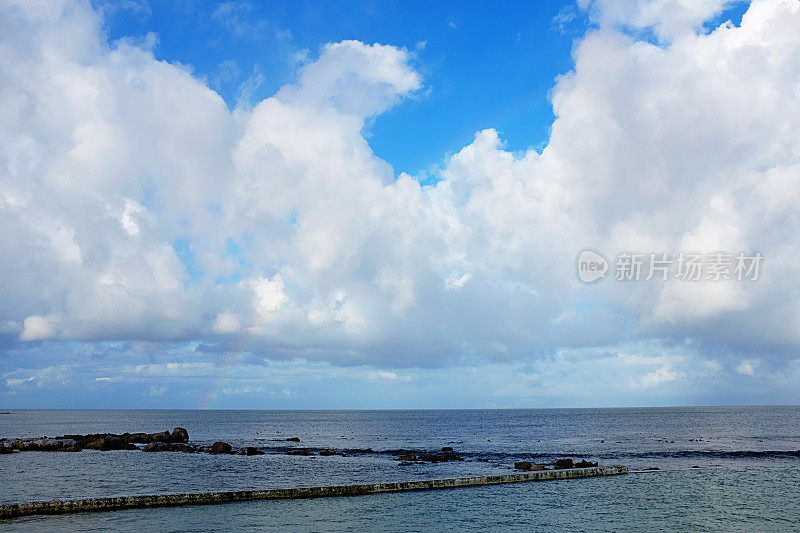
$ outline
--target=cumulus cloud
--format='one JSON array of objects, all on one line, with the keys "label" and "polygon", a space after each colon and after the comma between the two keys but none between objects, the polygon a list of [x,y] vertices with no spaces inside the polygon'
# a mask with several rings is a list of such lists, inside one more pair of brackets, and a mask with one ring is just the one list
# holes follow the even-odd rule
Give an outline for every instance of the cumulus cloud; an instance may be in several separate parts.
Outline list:
[{"label": "cumulus cloud", "polygon": [[[573,70],[558,78],[551,97],[556,118],[543,151],[508,152],[497,132],[488,128],[442,163],[436,184],[428,187],[375,156],[364,134],[369,120],[415,94],[424,85],[407,51],[390,45],[346,41],[328,44],[299,69],[297,79],[263,101],[229,110],[218,94],[182,66],[155,59],[148,47],[106,40],[100,16],[87,3],[65,1],[0,3],[0,242],[7,253],[0,263],[0,322],[17,349],[42,340],[203,342],[210,354],[246,349],[267,358],[325,359],[337,363],[398,367],[440,365],[448,358],[481,357],[504,362],[569,347],[601,347],[638,339],[671,343],[691,339],[716,350],[728,347],[782,359],[800,344],[798,205],[800,198],[800,91],[800,3],[788,0],[755,0],[737,26],[725,24],[706,32],[699,28],[726,3],[669,1],[583,2],[598,24],[575,44]],[[585,247],[614,252],[760,251],[766,259],[758,282],[661,282],[580,284],[573,273],[576,254]],[[677,379],[677,371],[664,365],[644,375],[639,384],[648,387]],[[650,28],[663,38],[655,43],[639,38],[639,30]]]}]

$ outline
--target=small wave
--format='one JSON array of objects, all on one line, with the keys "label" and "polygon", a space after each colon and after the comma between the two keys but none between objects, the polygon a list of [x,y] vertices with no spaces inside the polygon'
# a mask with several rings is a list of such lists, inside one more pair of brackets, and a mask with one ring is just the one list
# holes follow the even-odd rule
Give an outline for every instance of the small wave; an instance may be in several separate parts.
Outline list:
[{"label": "small wave", "polygon": [[754,458],[775,458],[800,457],[800,450],[769,450],[765,451],[747,450],[736,450],[732,451],[720,450],[676,450],[672,451],[644,452],[630,452],[615,454],[612,457],[635,458],[717,458],[721,459]]}]

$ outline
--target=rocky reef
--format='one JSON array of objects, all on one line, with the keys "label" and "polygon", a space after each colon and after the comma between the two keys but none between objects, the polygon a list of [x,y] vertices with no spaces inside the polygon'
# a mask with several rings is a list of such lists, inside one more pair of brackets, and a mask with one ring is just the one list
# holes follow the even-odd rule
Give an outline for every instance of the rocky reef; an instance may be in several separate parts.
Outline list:
[{"label": "rocky reef", "polygon": [[170,431],[165,431],[154,433],[130,433],[114,434],[110,433],[92,434],[71,434],[55,437],[28,438],[11,440],[7,439],[0,439],[0,453],[13,453],[19,451],[75,452],[83,450],[97,450],[101,451],[120,450],[137,450],[141,447],[136,444],[144,444],[143,451],[199,451],[198,448],[185,444],[189,439],[188,431],[181,427],[177,427]]},{"label": "rocky reef", "polygon": [[[108,433],[72,434],[53,437],[14,439],[0,438],[0,454],[35,451],[44,452],[79,452],[83,450],[109,451],[114,450],[140,450],[146,452],[206,453],[212,455],[233,455],[256,456],[270,454],[280,454],[294,456],[346,457],[379,455],[393,457],[401,467],[412,465],[441,463],[455,461],[467,461],[490,462],[495,466],[523,471],[560,470],[597,467],[598,463],[584,460],[574,461],[570,458],[563,458],[547,463],[538,463],[502,454],[491,459],[474,453],[457,451],[451,446],[444,446],[437,450],[414,450],[406,449],[380,450],[352,448],[338,449],[273,445],[266,447],[247,446],[241,449],[234,448],[229,442],[217,441],[208,446],[189,443],[189,433],[185,428],[177,427],[172,430],[153,433],[128,433],[116,434]],[[295,444],[301,442],[298,436],[271,440]],[[527,457],[536,457],[532,453]]]}]

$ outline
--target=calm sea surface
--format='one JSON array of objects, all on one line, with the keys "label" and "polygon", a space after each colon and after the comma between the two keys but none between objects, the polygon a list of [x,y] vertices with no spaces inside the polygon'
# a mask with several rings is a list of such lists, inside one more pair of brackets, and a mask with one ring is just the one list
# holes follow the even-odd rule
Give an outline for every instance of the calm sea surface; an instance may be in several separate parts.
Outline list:
[{"label": "calm sea surface", "polygon": [[[159,431],[179,426],[189,429],[191,443],[208,445],[219,439],[237,447],[256,446],[268,453],[260,456],[218,455],[124,451],[65,453],[29,452],[0,456],[0,501],[9,502],[62,498],[285,487],[403,480],[506,473],[517,460],[548,462],[560,457],[584,458],[604,464],[624,464],[635,470],[656,466],[659,471],[624,476],[314,500],[245,502],[224,505],[138,510],[0,521],[0,530],[43,530],[150,529],[160,531],[198,531],[238,527],[247,530],[343,530],[347,531],[477,529],[527,530],[565,528],[572,530],[800,530],[800,407],[686,408],[420,411],[151,411],[15,410],[0,416],[0,438],[54,436],[70,433]],[[396,450],[438,451],[443,446],[452,446],[466,461],[419,465],[400,465]],[[343,451],[350,456],[297,456],[284,453],[294,447]],[[301,443],[285,442],[287,437],[300,437]]]}]

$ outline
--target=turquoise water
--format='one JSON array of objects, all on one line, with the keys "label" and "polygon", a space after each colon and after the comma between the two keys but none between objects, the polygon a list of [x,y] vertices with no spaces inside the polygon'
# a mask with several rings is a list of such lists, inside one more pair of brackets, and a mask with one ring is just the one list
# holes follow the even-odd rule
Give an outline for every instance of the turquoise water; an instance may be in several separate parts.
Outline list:
[{"label": "turquoise water", "polygon": [[[591,410],[298,412],[236,411],[16,411],[0,419],[0,436],[34,436],[93,431],[154,431],[178,425],[188,427],[193,443],[227,440],[236,446],[256,445],[269,453],[256,457],[132,452],[26,453],[0,457],[1,501],[126,494],[258,488],[412,479],[507,472],[514,460],[531,459],[543,461],[565,455],[640,468],[655,466],[659,471],[623,476],[313,500],[244,502],[224,505],[138,510],[0,521],[0,528],[10,530],[42,530],[151,529],[161,531],[202,531],[212,529],[281,530],[414,531],[451,529],[554,530],[703,530],[786,531],[800,528],[800,409],[792,407],[764,408],[704,408]],[[401,466],[391,449],[435,450],[449,444],[466,457],[465,462]],[[373,449],[347,457],[286,456],[287,443],[272,439],[300,436],[300,448]]]}]

